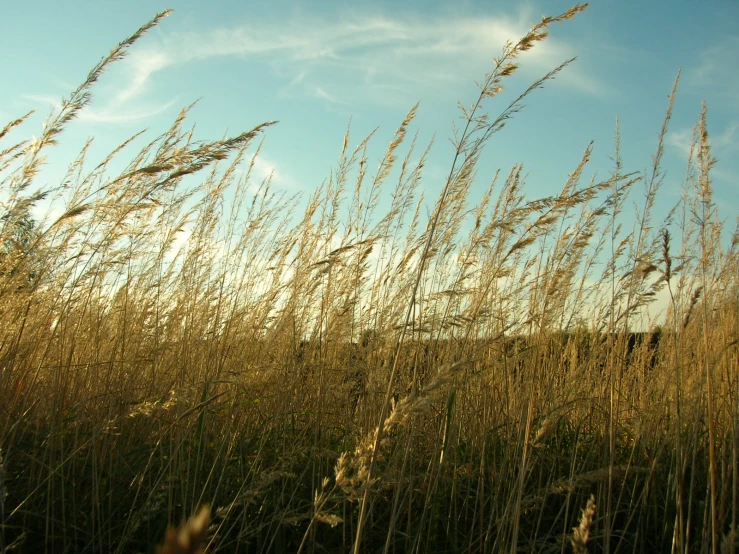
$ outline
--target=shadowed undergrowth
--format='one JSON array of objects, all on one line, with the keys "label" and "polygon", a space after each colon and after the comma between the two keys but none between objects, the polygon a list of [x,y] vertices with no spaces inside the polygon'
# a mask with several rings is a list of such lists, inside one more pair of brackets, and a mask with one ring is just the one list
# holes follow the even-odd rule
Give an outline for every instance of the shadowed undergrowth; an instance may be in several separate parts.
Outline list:
[{"label": "shadowed undergrowth", "polygon": [[[25,116],[0,130],[0,322],[0,552],[151,552],[169,525],[199,514],[177,533],[171,530],[159,552],[244,552],[635,552],[732,552],[737,543],[739,487],[739,268],[737,232],[726,238],[712,195],[705,106],[696,125],[682,197],[661,222],[651,215],[661,197],[663,144],[677,88],[675,82],[649,170],[629,173],[622,165],[617,131],[611,172],[603,182],[583,177],[593,148],[590,144],[557,195],[527,199],[522,166],[495,175],[478,203],[469,200],[483,149],[528,96],[571,62],[552,70],[494,117],[488,111],[521,54],[546,38],[548,27],[582,11],[578,5],[558,18],[545,18],[516,44],[508,44],[479,85],[479,99],[462,111],[447,181],[427,212],[422,190],[427,149],[410,137],[416,106],[401,123],[374,173],[368,166],[369,136],[352,151],[349,134],[332,174],[297,213],[295,200],[252,178],[252,163],[269,123],[220,141],[194,142],[183,110],[169,130],[142,148],[118,174],[107,167],[129,154],[131,138],[100,162],[88,161],[86,146],[56,187],[35,185],[45,149],[54,145],[64,127],[90,102],[90,90],[105,69],[166,14],[162,14],[112,51],[49,119],[40,138],[9,144],[10,131],[23,124]],[[657,296],[669,298],[667,312],[657,320],[648,316]]]}]

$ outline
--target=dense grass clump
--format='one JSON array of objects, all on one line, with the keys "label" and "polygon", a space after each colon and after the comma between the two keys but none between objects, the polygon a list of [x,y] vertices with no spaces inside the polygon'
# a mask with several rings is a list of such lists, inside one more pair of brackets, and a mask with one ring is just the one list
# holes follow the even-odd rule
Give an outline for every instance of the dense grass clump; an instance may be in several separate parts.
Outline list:
[{"label": "dense grass clump", "polygon": [[[617,133],[613,171],[605,181],[582,184],[591,146],[557,195],[526,199],[522,166],[496,176],[478,204],[468,202],[478,162],[489,139],[522,107],[521,101],[565,67],[568,61],[538,81],[494,118],[486,112],[522,53],[546,38],[547,28],[582,11],[578,5],[558,18],[545,18],[517,43],[508,45],[480,84],[479,98],[464,111],[446,184],[428,214],[420,190],[427,151],[407,139],[417,108],[399,126],[374,174],[368,169],[367,138],[353,151],[344,147],[332,176],[309,199],[304,214],[293,213],[294,200],[251,178],[250,155],[270,122],[225,140],[193,143],[183,110],[170,129],[135,154],[121,173],[109,171],[131,140],[97,164],[88,163],[85,147],[56,188],[34,184],[45,151],[89,101],[92,85],[162,14],[112,51],[49,119],[41,136],[0,149],[0,552],[151,552],[291,552],[733,552],[739,540],[739,232],[727,239],[711,196],[711,157],[704,108],[696,125],[683,196],[664,222],[652,221],[662,182],[661,160],[677,82],[648,172],[630,173],[622,167]],[[669,310],[659,322],[646,317],[657,293],[669,294]],[[633,229],[622,228],[624,208],[639,205]],[[64,208],[43,220],[33,215],[47,205]],[[0,129],[0,140],[25,121],[23,117]],[[165,531],[194,515],[179,531]]]}]

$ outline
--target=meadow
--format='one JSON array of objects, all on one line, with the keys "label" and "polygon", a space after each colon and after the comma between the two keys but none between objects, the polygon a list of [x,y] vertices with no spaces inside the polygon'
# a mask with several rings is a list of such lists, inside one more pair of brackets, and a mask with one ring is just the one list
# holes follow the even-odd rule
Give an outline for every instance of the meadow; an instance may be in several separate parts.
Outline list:
[{"label": "meadow", "polygon": [[[712,199],[711,154],[705,107],[696,123],[681,197],[661,221],[652,215],[662,198],[664,144],[679,79],[671,92],[648,170],[623,168],[616,128],[612,172],[603,180],[585,180],[592,146],[552,197],[527,198],[524,169],[518,164],[482,183],[478,171],[482,153],[537,90],[570,63],[545,75],[506,107],[495,102],[522,53],[546,39],[548,28],[575,17],[585,6],[576,6],[558,17],[546,17],[517,42],[508,44],[479,84],[478,99],[462,110],[446,181],[437,199],[423,196],[427,149],[412,137],[415,106],[396,130],[378,164],[366,154],[374,135],[358,141],[348,134],[330,175],[298,214],[295,199],[252,177],[253,157],[271,123],[219,140],[194,142],[185,107],[169,129],[131,155],[135,135],[100,161],[89,161],[86,146],[53,186],[36,182],[46,152],[88,103],[98,78],[167,14],[161,14],[111,51],[49,119],[40,137],[12,142],[28,115],[0,129],[0,552],[154,552],[223,552],[296,553],[737,552],[739,541],[739,227],[727,227]],[[649,309],[659,294],[670,297],[666,313],[652,318]],[[471,187],[486,187],[481,202],[469,202]],[[45,219],[33,216],[43,206],[57,207]],[[635,225],[623,226],[625,211],[636,212]],[[123,171],[109,171],[125,157]],[[179,531],[166,531],[193,516]]]}]

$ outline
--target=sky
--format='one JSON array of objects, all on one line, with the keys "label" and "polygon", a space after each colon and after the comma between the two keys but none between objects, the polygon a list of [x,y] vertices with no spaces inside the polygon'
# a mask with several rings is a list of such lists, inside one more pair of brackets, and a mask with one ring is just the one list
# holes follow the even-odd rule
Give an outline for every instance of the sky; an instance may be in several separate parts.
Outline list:
[{"label": "sky", "polygon": [[[264,121],[279,121],[268,133],[256,170],[259,176],[272,175],[275,188],[308,196],[335,168],[349,124],[352,147],[377,127],[369,163],[375,166],[410,107],[420,101],[418,116],[412,127],[422,146],[435,137],[422,186],[431,200],[441,190],[454,153],[449,140],[460,102],[468,106],[477,97],[476,80],[482,80],[507,40],[519,39],[543,15],[557,15],[573,5],[562,1],[417,0],[403,1],[250,1],[132,0],[38,0],[34,3],[0,2],[0,126],[32,109],[37,114],[12,137],[20,139],[39,132],[47,113],[84,80],[89,70],[115,45],[166,8],[175,11],[135,45],[126,58],[109,70],[95,87],[93,103],[66,129],[42,177],[52,184],[90,136],[96,138],[92,154],[98,161],[125,138],[146,127],[152,138],[166,130],[182,108],[197,100],[189,121],[196,126],[196,139],[217,139],[247,130]],[[596,147],[585,177],[606,178],[611,168],[615,122],[619,118],[624,166],[630,172],[649,168],[672,85],[679,70],[683,70],[665,152],[666,179],[657,210],[664,214],[683,186],[690,134],[705,100],[708,106],[708,126],[714,155],[719,161],[713,172],[714,197],[730,232],[734,228],[739,208],[739,5],[736,0],[682,1],[596,0],[577,18],[551,27],[551,37],[520,58],[521,69],[486,106],[493,117],[532,82],[568,58],[578,59],[526,102],[527,106],[491,142],[478,174],[480,195],[498,167],[505,176],[514,163],[524,163],[528,197],[541,197],[559,192],[592,139]]]}]

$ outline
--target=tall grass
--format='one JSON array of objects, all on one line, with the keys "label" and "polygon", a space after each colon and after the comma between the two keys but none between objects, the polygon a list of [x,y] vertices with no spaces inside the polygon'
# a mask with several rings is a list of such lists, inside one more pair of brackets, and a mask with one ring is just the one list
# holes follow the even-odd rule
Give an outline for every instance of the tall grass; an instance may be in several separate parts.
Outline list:
[{"label": "tall grass", "polygon": [[[617,128],[612,173],[603,181],[583,182],[593,145],[588,146],[559,193],[539,200],[526,198],[523,167],[495,175],[479,203],[469,201],[483,149],[532,92],[566,69],[567,61],[528,88],[495,118],[488,113],[521,54],[546,38],[548,26],[576,16],[583,6],[544,20],[516,44],[508,44],[481,85],[477,101],[463,111],[447,181],[426,218],[421,187],[428,150],[409,138],[417,106],[403,120],[374,173],[368,167],[369,136],[352,151],[348,132],[337,165],[300,214],[293,201],[251,171],[269,122],[227,139],[196,143],[187,127],[187,107],[167,131],[130,156],[135,135],[98,163],[89,161],[87,144],[56,187],[35,184],[44,153],[90,100],[92,86],[166,11],[114,49],[49,119],[40,138],[7,144],[27,115],[0,129],[0,209],[0,552],[149,552],[237,551],[242,552],[566,552],[730,552],[736,548],[739,493],[739,231],[728,238],[711,194],[711,157],[704,106],[696,126],[681,199],[663,222],[654,222],[654,206],[661,200],[663,146],[677,89],[676,79],[649,172],[627,172],[622,165]],[[658,293],[669,294],[669,309],[661,321],[648,316]],[[623,228],[624,210],[635,200],[639,207],[633,228]],[[108,170],[126,154],[131,158],[121,173]],[[197,513],[179,532],[165,530]],[[45,219],[34,216],[45,206],[55,207]],[[633,332],[645,320],[649,332]]]}]

